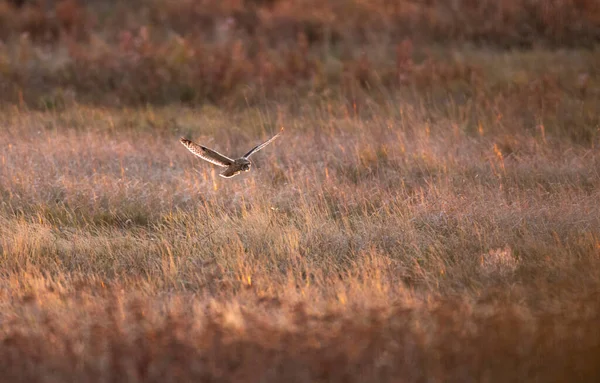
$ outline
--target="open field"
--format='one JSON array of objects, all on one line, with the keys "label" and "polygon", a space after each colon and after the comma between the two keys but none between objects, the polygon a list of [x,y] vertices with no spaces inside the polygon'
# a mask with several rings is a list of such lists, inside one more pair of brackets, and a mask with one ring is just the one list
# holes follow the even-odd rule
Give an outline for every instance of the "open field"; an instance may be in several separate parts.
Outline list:
[{"label": "open field", "polygon": [[[503,1],[502,15],[479,27],[479,18],[499,13],[490,2],[457,1],[453,13],[443,1],[389,3],[333,0],[316,2],[249,2],[140,2],[143,12],[121,4],[109,9],[100,2],[59,2],[52,17],[33,7],[18,10],[0,2],[0,71],[7,81],[0,82],[0,343],[0,376],[9,381],[48,382],[84,381],[411,382],[600,382],[600,84],[598,39],[600,8],[592,1]],[[226,154],[242,154],[283,127],[282,137],[254,156],[252,170],[228,180],[218,176],[219,168],[193,157],[178,141],[182,135]]]}]

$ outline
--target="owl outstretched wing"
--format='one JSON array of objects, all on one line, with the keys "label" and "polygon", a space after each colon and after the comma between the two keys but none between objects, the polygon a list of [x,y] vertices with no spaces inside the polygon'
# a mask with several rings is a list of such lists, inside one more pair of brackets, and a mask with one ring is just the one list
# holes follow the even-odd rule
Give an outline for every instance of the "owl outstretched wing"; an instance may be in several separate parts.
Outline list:
[{"label": "owl outstretched wing", "polygon": [[181,138],[180,141],[188,150],[197,156],[207,161],[219,166],[227,167],[233,164],[234,162],[233,160],[213,150],[197,144],[185,138]]},{"label": "owl outstretched wing", "polygon": [[242,157],[248,159],[252,154],[253,154],[257,152],[265,147],[273,141],[283,132],[283,127],[280,132],[267,141],[254,147],[247,153]]}]

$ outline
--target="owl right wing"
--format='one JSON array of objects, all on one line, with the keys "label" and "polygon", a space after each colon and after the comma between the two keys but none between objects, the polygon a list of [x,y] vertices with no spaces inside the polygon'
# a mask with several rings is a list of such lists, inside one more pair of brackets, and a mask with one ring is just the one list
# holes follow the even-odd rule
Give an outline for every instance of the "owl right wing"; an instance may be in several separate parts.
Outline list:
[{"label": "owl right wing", "polygon": [[258,145],[253,148],[243,156],[243,158],[247,158],[251,156],[253,154],[257,152],[265,147],[273,141],[282,133],[284,129],[282,127],[280,132],[278,133],[270,139],[263,143]]},{"label": "owl right wing", "polygon": [[233,160],[213,150],[197,144],[185,138],[181,138],[180,141],[188,150],[197,156],[207,161],[219,166],[227,167],[233,164],[234,162]]}]

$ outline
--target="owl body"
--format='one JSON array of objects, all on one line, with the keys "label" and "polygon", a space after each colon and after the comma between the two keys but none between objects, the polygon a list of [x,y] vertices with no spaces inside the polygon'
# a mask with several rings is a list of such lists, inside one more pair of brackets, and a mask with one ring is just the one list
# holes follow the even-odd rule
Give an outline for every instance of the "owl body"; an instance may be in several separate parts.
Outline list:
[{"label": "owl body", "polygon": [[234,176],[242,172],[246,172],[250,170],[251,166],[251,162],[244,158],[240,158],[233,161],[235,162],[231,165],[223,172],[220,175],[225,178],[229,178]]}]

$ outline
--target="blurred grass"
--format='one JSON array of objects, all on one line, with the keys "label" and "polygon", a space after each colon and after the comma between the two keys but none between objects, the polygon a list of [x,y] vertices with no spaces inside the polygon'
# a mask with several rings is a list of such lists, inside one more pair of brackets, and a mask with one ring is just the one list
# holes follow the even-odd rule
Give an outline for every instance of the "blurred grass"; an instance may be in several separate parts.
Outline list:
[{"label": "blurred grass", "polygon": [[[36,6],[31,2],[17,10],[6,2],[0,4],[0,35],[4,42],[0,47],[0,70],[7,80],[0,91],[0,99],[43,109],[63,108],[72,101],[116,106],[179,103],[195,105],[209,103],[232,107],[263,104],[273,100],[291,102],[297,97],[346,98],[359,102],[366,94],[384,99],[398,90],[439,94],[439,88],[450,91],[458,97],[471,97],[485,91],[510,95],[524,87],[523,81],[549,92],[562,91],[580,93],[594,88],[596,48],[600,33],[600,8],[593,0],[507,0],[500,2],[476,1],[355,1],[351,0],[254,2],[250,1],[150,1],[131,3],[89,1],[82,5],[74,0],[61,0],[50,6]],[[508,89],[482,88],[482,76],[490,80],[490,73],[480,73],[491,58],[498,67],[507,49],[527,49],[531,54],[521,56],[526,63],[506,81],[484,81]],[[541,66],[537,56],[558,48],[571,50],[560,55],[567,62]],[[477,52],[474,57],[464,50],[469,46]]]}]

